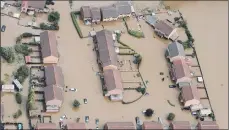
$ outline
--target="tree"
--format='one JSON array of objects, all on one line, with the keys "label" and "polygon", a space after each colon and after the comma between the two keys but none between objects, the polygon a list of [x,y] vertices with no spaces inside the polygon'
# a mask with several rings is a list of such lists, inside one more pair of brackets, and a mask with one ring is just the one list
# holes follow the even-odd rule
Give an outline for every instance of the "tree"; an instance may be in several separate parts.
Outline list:
[{"label": "tree", "polygon": [[34,109],[34,105],[35,97],[34,98],[35,94],[35,93],[33,89],[30,89],[28,96],[27,107],[30,111],[31,110]]},{"label": "tree", "polygon": [[20,53],[26,56],[30,54],[32,51],[31,47],[30,49],[28,45],[24,44],[16,44],[14,47],[15,51],[18,53]]},{"label": "tree", "polygon": [[15,98],[16,98],[16,102],[19,104],[23,103],[22,102],[22,95],[20,93],[16,93]]},{"label": "tree", "polygon": [[145,116],[150,117],[153,115],[154,111],[155,110],[153,110],[149,108],[149,109],[146,110],[145,115]]},{"label": "tree", "polygon": [[25,79],[29,76],[29,68],[25,65],[21,65],[23,66],[20,66],[14,76],[17,80],[18,79],[19,82],[22,83],[26,80]]},{"label": "tree", "polygon": [[9,63],[13,63],[15,59],[14,53],[12,49],[13,48],[7,47],[1,47],[0,50],[0,56],[1,56]]},{"label": "tree", "polygon": [[76,108],[78,108],[80,106],[80,102],[79,101],[75,99],[73,103],[73,107]]},{"label": "tree", "polygon": [[51,12],[48,16],[48,21],[51,22],[58,22],[60,18],[60,16],[59,12],[56,11],[54,12],[55,11]]},{"label": "tree", "polygon": [[167,120],[172,121],[174,120],[175,116],[175,114],[173,113],[169,113],[168,118],[167,116]]}]

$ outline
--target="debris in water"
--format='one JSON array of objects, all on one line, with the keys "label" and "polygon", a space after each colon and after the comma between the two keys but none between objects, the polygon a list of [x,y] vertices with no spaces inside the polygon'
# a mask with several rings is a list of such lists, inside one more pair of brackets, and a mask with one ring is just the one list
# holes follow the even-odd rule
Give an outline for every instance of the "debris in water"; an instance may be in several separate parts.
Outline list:
[{"label": "debris in water", "polygon": [[167,101],[171,106],[175,107],[176,106],[169,101],[171,100],[167,100]]},{"label": "debris in water", "polygon": [[160,75],[164,75],[164,73],[162,72],[160,72]]},{"label": "debris in water", "polygon": [[166,78],[162,78],[162,83],[165,79]]},{"label": "debris in water", "polygon": [[144,82],[147,84],[150,82],[147,80]]}]

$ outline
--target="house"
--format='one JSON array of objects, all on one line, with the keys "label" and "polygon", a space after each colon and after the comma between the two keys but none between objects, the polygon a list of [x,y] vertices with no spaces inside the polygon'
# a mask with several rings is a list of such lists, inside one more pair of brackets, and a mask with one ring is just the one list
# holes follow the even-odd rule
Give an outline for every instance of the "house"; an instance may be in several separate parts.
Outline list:
[{"label": "house", "polygon": [[34,129],[38,130],[42,130],[47,129],[45,130],[52,129],[57,129],[57,127],[55,123],[37,123],[36,126],[36,128]]},{"label": "house", "polygon": [[41,33],[40,34],[40,39],[41,51],[42,55],[43,63],[48,64],[55,64],[57,63],[59,59],[59,55],[57,47],[57,42],[55,33],[50,31],[45,31]]},{"label": "house", "polygon": [[1,117],[1,123],[4,117],[4,104],[1,103],[1,115],[0,113]]},{"label": "house", "polygon": [[136,129],[135,125],[131,122],[107,122],[104,127],[105,130],[109,130],[122,129],[127,129],[125,130],[129,129],[133,129],[131,130]]},{"label": "house", "polygon": [[85,24],[87,25],[91,24],[92,17],[91,14],[90,6],[82,6],[80,9],[80,11],[81,17]]},{"label": "house", "polygon": [[50,66],[46,66],[45,69],[45,80],[46,86],[55,85],[61,88],[62,90],[65,86],[64,79],[64,77],[61,67],[54,65],[48,65]]},{"label": "house", "polygon": [[198,130],[219,130],[219,126],[218,125],[216,122],[217,121],[199,121],[196,128]]},{"label": "house", "polygon": [[104,70],[104,75],[103,73],[105,85],[103,86],[106,88],[107,92],[105,95],[106,96],[111,97],[109,98],[113,101],[121,101],[123,98],[123,88],[122,84],[121,75],[119,71],[120,70],[114,69],[106,69],[108,70]]},{"label": "house", "polygon": [[21,8],[21,12],[27,13],[25,12],[32,10],[30,11],[34,11],[38,12],[39,10],[43,10],[44,9],[46,4],[46,0],[38,0],[40,1],[36,0],[22,0]]},{"label": "house", "polygon": [[86,130],[86,126],[85,123],[79,123],[70,122],[66,123],[66,124],[65,128],[66,126],[66,130],[76,130],[77,129]]},{"label": "house", "polygon": [[113,21],[117,20],[119,15],[117,11],[116,7],[112,6],[108,6],[106,7],[101,7],[102,21],[106,22],[107,21]]},{"label": "house", "polygon": [[152,129],[151,130],[153,129],[162,130],[163,130],[163,127],[161,123],[153,121],[145,121],[144,123],[143,121],[142,130]]},{"label": "house", "polygon": [[147,15],[145,16],[146,20],[146,24],[147,23],[152,26],[156,26],[154,25],[156,24],[158,20],[156,16],[152,15]]},{"label": "house", "polygon": [[13,83],[16,87],[17,91],[22,91],[23,89],[23,87],[20,82],[16,79],[12,81],[14,82]]},{"label": "house", "polygon": [[2,85],[1,87],[1,91],[4,92],[14,92],[15,90],[15,88],[13,84],[9,85]]},{"label": "house", "polygon": [[59,110],[62,105],[64,98],[63,94],[63,90],[55,85],[52,85],[44,87],[44,93],[46,108],[46,112],[58,112]]},{"label": "house", "polygon": [[120,2],[118,2],[118,3],[114,5],[116,7],[118,15],[118,18],[130,17],[132,12],[131,7],[132,6],[128,3],[130,2],[124,1]]},{"label": "house", "polygon": [[178,84],[182,82],[186,82],[190,83],[192,79],[191,77],[192,77],[191,71],[188,65],[185,61],[186,60],[180,59],[178,60],[173,61],[173,63],[172,67],[170,71],[170,76],[173,78],[171,79],[177,83],[175,84]]},{"label": "house", "polygon": [[160,20],[154,25],[155,33],[162,38],[164,37],[165,38],[169,39],[173,37],[173,36],[177,36],[177,37],[172,39],[176,39],[178,36],[177,35],[176,28],[172,27],[172,25],[171,25],[165,21]]},{"label": "house", "polygon": [[173,42],[169,44],[167,49],[166,50],[165,54],[166,58],[167,58],[171,61],[169,62],[172,62],[177,59],[185,59],[185,51],[183,45],[177,42]]},{"label": "house", "polygon": [[169,127],[171,128],[169,129],[175,130],[180,129],[182,129],[185,130],[183,129],[187,130],[187,129],[191,130],[191,126],[189,122],[187,121],[174,121],[176,122],[171,122]]},{"label": "house", "polygon": [[92,7],[91,10],[91,16],[92,20],[90,21],[93,23],[97,23],[95,24],[100,23],[101,19],[101,14],[100,9],[96,7]]},{"label": "house", "polygon": [[192,106],[201,104],[200,103],[200,99],[197,88],[196,86],[190,86],[186,87],[183,87],[181,90],[181,94],[180,92],[179,98],[180,102],[184,105],[184,108],[190,108]]},{"label": "house", "polygon": [[118,62],[117,52],[116,54],[114,44],[112,32],[107,30],[103,30],[96,33],[96,35],[97,48],[96,49],[98,50],[99,56],[99,61],[101,64],[103,68],[104,69],[113,68],[117,69],[118,64],[117,60]]}]

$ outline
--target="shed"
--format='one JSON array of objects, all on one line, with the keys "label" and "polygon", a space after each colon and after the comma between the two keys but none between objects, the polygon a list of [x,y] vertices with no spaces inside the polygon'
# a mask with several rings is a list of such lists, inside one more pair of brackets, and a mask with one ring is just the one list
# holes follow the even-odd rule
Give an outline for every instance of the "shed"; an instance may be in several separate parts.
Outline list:
[{"label": "shed", "polygon": [[187,87],[183,87],[181,90],[181,93],[179,97],[181,102],[185,103],[184,104],[184,107],[189,107],[193,105],[197,105],[200,104],[200,100],[197,88],[196,86],[191,86]]},{"label": "shed", "polygon": [[174,130],[180,129],[184,129],[182,130],[186,129],[187,130],[187,129],[191,130],[191,126],[189,122],[187,121],[175,121],[170,123],[170,128]]},{"label": "shed", "polygon": [[169,44],[167,48],[165,53],[166,57],[170,59],[170,62],[174,62],[173,61],[180,58],[185,59],[185,51],[183,45],[177,42],[173,42]]},{"label": "shed", "polygon": [[45,130],[50,129],[57,129],[57,127],[55,123],[37,123],[36,126],[36,130],[42,130],[47,129]]},{"label": "shed", "polygon": [[39,36],[36,36],[35,35],[34,40],[36,43],[40,43],[40,37]]},{"label": "shed", "polygon": [[134,124],[131,122],[107,122],[104,127],[105,130],[109,130],[120,129],[127,129],[125,130],[129,129],[133,129],[132,130],[136,129]]},{"label": "shed", "polygon": [[32,59],[31,61],[31,56],[25,56],[25,62],[26,64],[31,63]]},{"label": "shed", "polygon": [[15,88],[13,84],[9,84],[11,85],[2,85],[1,87],[1,91],[4,92],[14,92],[14,90]]},{"label": "shed", "polygon": [[155,16],[151,15],[146,15],[146,23],[147,23],[152,26],[156,26],[155,25],[158,20],[159,19]]},{"label": "shed", "polygon": [[16,87],[18,91],[22,91],[23,87],[20,82],[16,79],[14,80],[13,81],[13,82]]},{"label": "shed", "polygon": [[152,130],[153,129],[162,130],[163,128],[162,124],[158,122],[153,121],[149,122],[150,121],[145,121],[144,123],[143,121],[142,129],[144,130],[151,129]]},{"label": "shed", "polygon": [[219,130],[219,127],[217,123],[215,122],[217,121],[199,121],[197,125],[197,130]]}]

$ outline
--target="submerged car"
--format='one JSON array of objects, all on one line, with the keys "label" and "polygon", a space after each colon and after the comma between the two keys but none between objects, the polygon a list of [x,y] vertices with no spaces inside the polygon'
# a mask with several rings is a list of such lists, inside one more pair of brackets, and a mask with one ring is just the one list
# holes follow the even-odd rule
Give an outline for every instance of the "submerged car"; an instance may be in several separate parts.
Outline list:
[{"label": "submerged car", "polygon": [[2,25],[1,30],[1,32],[5,32],[6,26],[4,25]]}]

